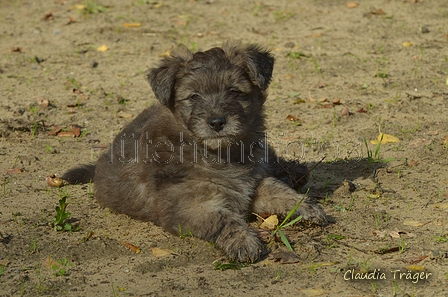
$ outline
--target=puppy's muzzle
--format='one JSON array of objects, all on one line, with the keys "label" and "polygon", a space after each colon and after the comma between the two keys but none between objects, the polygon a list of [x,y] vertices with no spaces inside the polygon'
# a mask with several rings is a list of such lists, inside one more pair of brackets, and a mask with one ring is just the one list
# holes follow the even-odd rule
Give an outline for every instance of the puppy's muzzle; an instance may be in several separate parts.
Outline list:
[{"label": "puppy's muzzle", "polygon": [[210,117],[207,122],[210,128],[215,131],[218,132],[222,130],[227,122],[225,117]]}]

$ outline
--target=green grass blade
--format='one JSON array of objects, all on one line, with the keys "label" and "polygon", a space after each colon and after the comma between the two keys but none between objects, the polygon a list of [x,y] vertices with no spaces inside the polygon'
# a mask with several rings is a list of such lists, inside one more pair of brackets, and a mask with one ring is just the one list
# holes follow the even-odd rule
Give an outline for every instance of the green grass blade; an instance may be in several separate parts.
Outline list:
[{"label": "green grass blade", "polygon": [[301,198],[303,199],[299,201],[291,211],[290,210],[286,217],[278,227],[278,229],[282,228],[284,224],[288,221],[298,208],[301,205],[302,201],[306,198]]},{"label": "green grass blade", "polygon": [[278,233],[282,241],[285,245],[290,251],[294,251],[287,238],[281,230],[278,230]]},{"label": "green grass blade", "polygon": [[286,223],[288,224],[283,225],[283,227],[287,227],[290,226],[299,221],[303,218],[302,217],[301,215],[295,218],[295,219],[290,222]]}]

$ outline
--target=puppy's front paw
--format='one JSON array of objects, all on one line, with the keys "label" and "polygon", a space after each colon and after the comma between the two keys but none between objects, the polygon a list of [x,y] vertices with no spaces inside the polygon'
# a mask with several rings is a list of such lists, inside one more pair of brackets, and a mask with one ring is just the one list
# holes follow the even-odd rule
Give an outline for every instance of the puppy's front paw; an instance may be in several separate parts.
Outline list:
[{"label": "puppy's front paw", "polygon": [[228,259],[240,262],[252,263],[258,260],[265,255],[267,255],[268,251],[257,236],[257,234],[254,230],[250,229],[243,229],[236,232],[232,232],[231,236],[229,236],[222,242],[220,247],[225,253]]},{"label": "puppy's front paw", "polygon": [[302,216],[304,220],[309,220],[316,224],[323,226],[327,226],[329,222],[326,214],[323,209],[314,199],[308,197],[303,200],[296,213],[297,213]]}]

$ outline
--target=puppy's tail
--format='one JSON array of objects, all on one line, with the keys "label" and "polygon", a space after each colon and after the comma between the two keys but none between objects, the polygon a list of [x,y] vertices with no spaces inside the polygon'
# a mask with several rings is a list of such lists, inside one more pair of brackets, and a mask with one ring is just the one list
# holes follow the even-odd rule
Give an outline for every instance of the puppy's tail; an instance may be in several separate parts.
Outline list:
[{"label": "puppy's tail", "polygon": [[61,178],[66,181],[70,184],[83,184],[91,182],[93,182],[95,173],[95,165],[82,165],[82,166],[75,168],[71,169],[65,173],[63,174]]}]

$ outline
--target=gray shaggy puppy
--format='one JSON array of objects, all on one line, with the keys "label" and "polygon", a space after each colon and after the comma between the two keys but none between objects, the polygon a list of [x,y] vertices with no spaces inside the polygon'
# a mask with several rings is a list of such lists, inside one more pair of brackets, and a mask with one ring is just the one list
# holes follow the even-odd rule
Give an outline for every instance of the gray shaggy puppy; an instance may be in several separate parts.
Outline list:
[{"label": "gray shaggy puppy", "polygon": [[327,225],[327,218],[321,207],[311,199],[297,193],[297,189],[306,183],[306,167],[277,157],[267,143],[263,110],[267,88],[271,80],[274,59],[270,53],[258,46],[228,42],[221,47],[194,53],[182,47],[163,59],[158,67],[150,70],[147,78],[159,103],[145,110],[137,117],[116,137],[110,150],[99,158],[95,165],[86,165],[68,171],[62,177],[70,183],[85,183],[93,180],[95,187],[95,197],[101,205],[140,220],[150,221],[175,234],[190,232],[196,237],[213,242],[229,259],[244,262],[254,262],[268,252],[255,231],[247,226],[246,219],[251,212],[285,215],[300,201],[305,198],[295,214],[321,225]]}]

